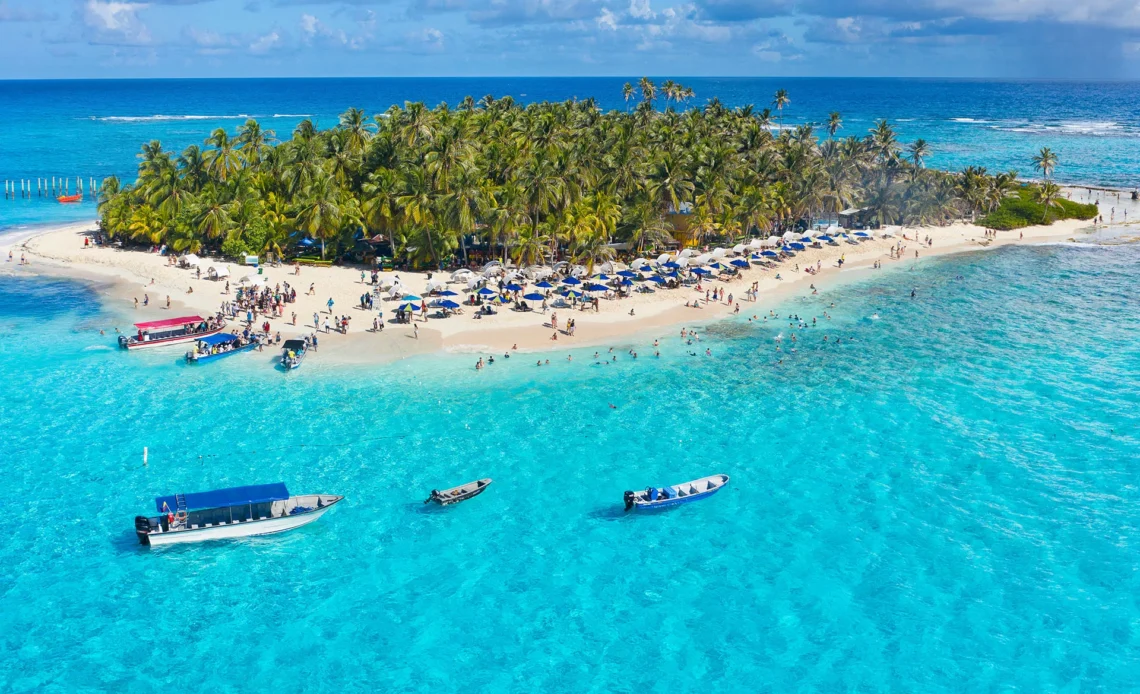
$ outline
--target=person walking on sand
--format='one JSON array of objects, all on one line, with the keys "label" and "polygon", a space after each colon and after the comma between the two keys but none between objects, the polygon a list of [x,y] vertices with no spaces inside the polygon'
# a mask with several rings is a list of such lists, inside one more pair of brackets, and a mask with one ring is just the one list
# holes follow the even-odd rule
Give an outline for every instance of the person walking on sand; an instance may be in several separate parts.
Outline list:
[{"label": "person walking on sand", "polygon": [[137,297],[135,297],[134,300],[134,306],[136,310],[138,309],[139,305],[139,301]]},{"label": "person walking on sand", "polygon": [[334,300],[330,297],[326,303],[328,312],[331,315],[334,304]]},{"label": "person walking on sand", "polygon": [[413,323],[413,332],[414,338],[418,340],[418,324]]}]

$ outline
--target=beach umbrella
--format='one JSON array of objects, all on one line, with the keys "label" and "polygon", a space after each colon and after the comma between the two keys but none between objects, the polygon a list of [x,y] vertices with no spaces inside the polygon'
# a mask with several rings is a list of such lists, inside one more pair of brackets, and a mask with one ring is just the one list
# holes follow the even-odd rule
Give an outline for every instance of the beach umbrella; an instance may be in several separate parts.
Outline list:
[{"label": "beach umbrella", "polygon": [[691,270],[694,274],[703,275],[710,274],[710,271],[702,267],[696,267]]},{"label": "beach umbrella", "polygon": [[566,296],[571,296],[576,298],[580,298],[584,295],[582,292],[571,290],[566,291]]},{"label": "beach umbrella", "polygon": [[570,285],[578,285],[582,284],[581,280],[575,277],[569,277],[561,281],[565,284]]},{"label": "beach umbrella", "polygon": [[806,247],[801,243],[797,243],[795,242],[788,245],[793,249],[800,251],[806,250]]},{"label": "beach umbrella", "polygon": [[629,286],[633,284],[633,281],[628,278],[623,278],[620,282],[621,287],[622,286]]},{"label": "beach umbrella", "polygon": [[659,264],[664,264],[670,260],[670,254],[661,254],[656,261]]},{"label": "beach umbrella", "polygon": [[536,292],[532,292],[523,296],[523,299],[530,301],[542,301],[545,297],[541,294]]},{"label": "beach umbrella", "polygon": [[477,294],[484,296],[492,296],[496,295],[496,292],[488,288],[485,287],[478,290]]},{"label": "beach umbrella", "polygon": [[622,270],[616,274],[620,276],[626,278],[633,278],[638,276],[635,272],[628,270]]},{"label": "beach umbrella", "polygon": [[304,238],[297,244],[304,247],[310,247],[314,245],[314,241],[308,238]]},{"label": "beach umbrella", "polygon": [[549,289],[554,287],[554,285],[544,280],[534,285],[538,288]]},{"label": "beach umbrella", "polygon": [[671,269],[676,269],[681,267],[678,263],[671,261],[664,263],[664,267]]},{"label": "beach umbrella", "polygon": [[447,289],[440,292],[440,296],[449,297],[458,296],[458,293],[448,289]]},{"label": "beach umbrella", "polygon": [[420,306],[417,304],[409,302],[410,303],[403,304],[399,306],[398,310],[407,311],[417,312],[420,310]]},{"label": "beach umbrella", "polygon": [[854,235],[857,237],[865,238],[869,235],[864,232],[856,232]]},{"label": "beach umbrella", "polygon": [[813,239],[811,237],[807,236],[803,236],[800,240],[802,243],[807,244],[813,243]]},{"label": "beach umbrella", "polygon": [[819,241],[830,242],[829,243],[833,241],[832,237],[826,235],[822,235],[822,236],[817,237]]},{"label": "beach umbrella", "polygon": [[607,275],[603,273],[596,276],[596,279],[603,281],[607,281],[610,279]]},{"label": "beach umbrella", "polygon": [[505,305],[510,303],[510,300],[502,296],[496,296],[495,298],[491,299],[490,303],[497,305]]},{"label": "beach umbrella", "polygon": [[505,289],[509,291],[522,291],[523,287],[516,284],[511,283],[506,285]]},{"label": "beach umbrella", "polygon": [[653,282],[657,284],[665,284],[666,280],[659,276],[654,275],[649,277],[646,281]]},{"label": "beach umbrella", "polygon": [[439,306],[443,308],[454,310],[460,308],[460,305],[454,301],[445,299],[439,302]]},{"label": "beach umbrella", "polygon": [[739,268],[748,268],[749,266],[748,261],[740,259],[736,259],[731,261],[732,265]]},{"label": "beach umbrella", "polygon": [[769,257],[778,257],[778,254],[775,252],[770,250],[766,250],[761,253],[762,256]]},{"label": "beach umbrella", "polygon": [[608,291],[609,287],[604,285],[595,283],[590,284],[586,285],[585,289],[592,292],[599,291]]},{"label": "beach umbrella", "polygon": [[406,295],[402,298],[407,302],[420,301],[423,299],[421,297],[413,295]]}]

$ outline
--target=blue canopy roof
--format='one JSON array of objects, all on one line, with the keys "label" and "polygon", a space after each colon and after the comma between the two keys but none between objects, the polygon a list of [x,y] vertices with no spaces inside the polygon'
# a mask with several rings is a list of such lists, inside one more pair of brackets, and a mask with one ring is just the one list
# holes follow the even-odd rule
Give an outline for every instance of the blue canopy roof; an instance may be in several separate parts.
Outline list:
[{"label": "blue canopy roof", "polygon": [[555,286],[545,280],[540,282],[535,285],[536,287],[548,289]]},{"label": "blue canopy roof", "polygon": [[734,266],[742,268],[750,267],[748,261],[741,259],[735,259],[730,263]]},{"label": "blue canopy roof", "polygon": [[477,294],[484,296],[494,296],[497,292],[485,287],[478,290]]},{"label": "blue canopy roof", "polygon": [[237,340],[237,336],[229,333],[219,333],[202,337],[197,341],[212,347],[213,346]]},{"label": "blue canopy roof", "polygon": [[[289,493],[284,483],[278,483],[237,487],[204,492],[184,494],[187,510],[225,507],[288,500]],[[160,513],[173,512],[177,510],[176,495],[156,497],[156,510]]]},{"label": "blue canopy roof", "polygon": [[439,305],[444,308],[449,309],[456,309],[460,307],[460,305],[454,301],[445,299],[446,300],[441,301]]},{"label": "blue canopy roof", "polygon": [[512,283],[505,285],[505,289],[509,291],[520,291],[524,288],[517,284]]},{"label": "blue canopy roof", "polygon": [[646,280],[659,284],[666,284],[666,280],[663,278],[658,276],[651,276]]},{"label": "blue canopy roof", "polygon": [[637,276],[636,273],[629,270],[622,270],[617,273],[620,276],[628,278],[632,278]]},{"label": "blue canopy roof", "polygon": [[564,278],[563,283],[569,285],[579,285],[583,282],[575,277],[569,277],[565,279]]},{"label": "blue canopy roof", "polygon": [[540,301],[545,298],[542,294],[534,292],[523,295],[523,299],[530,301]]},{"label": "blue canopy roof", "polygon": [[458,296],[457,293],[449,289],[446,289],[438,294],[441,296],[449,297],[454,296]]},{"label": "blue canopy roof", "polygon": [[832,242],[833,238],[827,235],[822,235],[818,237],[818,241],[819,240],[827,242]]},{"label": "blue canopy roof", "polygon": [[799,250],[801,251],[805,250],[805,246],[803,244],[799,243],[792,243],[788,245],[790,246],[789,247],[795,250]]},{"label": "blue canopy roof", "polygon": [[760,254],[766,257],[777,257],[778,255],[775,251],[765,250]]},{"label": "blue canopy roof", "polygon": [[709,274],[709,272],[707,269],[700,267],[696,267],[691,270],[693,273],[702,275]]}]

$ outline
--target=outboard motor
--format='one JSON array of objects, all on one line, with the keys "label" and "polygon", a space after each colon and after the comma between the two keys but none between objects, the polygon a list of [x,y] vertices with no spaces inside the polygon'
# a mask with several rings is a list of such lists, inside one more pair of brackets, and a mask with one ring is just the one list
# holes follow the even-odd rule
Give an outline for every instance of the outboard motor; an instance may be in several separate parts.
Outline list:
[{"label": "outboard motor", "polygon": [[118,335],[118,343],[121,348],[127,348],[128,343],[130,339],[125,335]]},{"label": "outboard motor", "polygon": [[135,523],[136,533],[141,544],[149,544],[150,520],[144,516],[135,516]]},{"label": "outboard motor", "polygon": [[631,491],[625,491],[624,494],[625,510],[628,511],[633,508],[634,505],[635,493]]}]

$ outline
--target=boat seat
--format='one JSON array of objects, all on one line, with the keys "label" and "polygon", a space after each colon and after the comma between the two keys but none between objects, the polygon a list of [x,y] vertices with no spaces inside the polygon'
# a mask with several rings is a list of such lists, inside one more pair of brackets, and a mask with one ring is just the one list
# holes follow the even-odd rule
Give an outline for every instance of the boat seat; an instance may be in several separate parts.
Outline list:
[{"label": "boat seat", "polygon": [[715,488],[715,487],[714,483],[710,480],[707,484],[707,488],[705,489],[710,490]]},{"label": "boat seat", "polygon": [[681,498],[687,496],[688,494],[683,490],[679,490],[677,496],[677,498]]},{"label": "boat seat", "polygon": [[689,491],[690,494],[694,494],[698,493],[698,491],[695,487],[691,485]]}]

